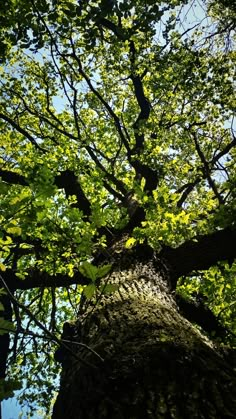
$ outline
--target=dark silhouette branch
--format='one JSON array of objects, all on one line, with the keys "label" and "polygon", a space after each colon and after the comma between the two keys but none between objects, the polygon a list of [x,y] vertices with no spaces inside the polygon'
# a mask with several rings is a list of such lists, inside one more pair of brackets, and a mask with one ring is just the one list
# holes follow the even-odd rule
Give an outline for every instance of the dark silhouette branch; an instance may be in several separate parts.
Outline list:
[{"label": "dark silhouette branch", "polygon": [[[0,334],[0,379],[4,379],[6,376],[6,371],[7,359],[9,351],[10,341],[10,337],[9,333]],[[11,301],[8,295],[6,294],[1,294],[0,297],[0,303],[3,305],[4,309],[0,314],[4,319],[8,321],[12,321],[12,310]],[[0,331],[1,333],[1,328]]]},{"label": "dark silhouette branch", "polygon": [[182,315],[190,321],[197,324],[203,328],[206,332],[210,333],[214,333],[215,336],[223,338],[227,335],[227,331],[220,323],[218,319],[208,307],[201,301],[187,300],[179,295],[176,296],[176,301],[178,305],[180,311]]},{"label": "dark silhouette branch", "polygon": [[225,146],[225,148],[215,155],[215,157],[213,158],[211,163],[213,164],[217,162],[221,158],[227,154],[233,147],[236,147],[236,138],[234,138],[230,143]]},{"label": "dark silhouette branch", "polygon": [[86,82],[90,90],[104,107],[110,116],[113,121],[120,138],[128,153],[130,152],[130,150],[128,142],[123,132],[119,117],[116,114],[109,104],[94,86],[91,81],[89,77],[85,72],[82,66],[81,60],[80,59],[76,53],[74,44],[72,43],[71,45],[73,52],[71,56],[76,62],[78,66],[78,72],[83,78]]},{"label": "dark silhouette branch", "polygon": [[95,163],[98,168],[103,172],[107,180],[108,180],[114,184],[120,192],[124,195],[127,193],[127,189],[122,181],[116,178],[112,173],[108,172],[104,166],[103,166],[99,160],[99,159],[89,145],[88,147],[87,145],[86,149],[92,159]]},{"label": "dark silhouette branch", "polygon": [[200,183],[202,179],[199,177],[197,177],[194,181],[184,185],[178,190],[177,189],[176,193],[180,193],[183,192],[180,199],[178,200],[177,205],[178,208],[182,207],[183,204],[187,198],[190,193],[194,190],[195,186],[199,184]]},{"label": "dark silhouette branch", "polygon": [[144,93],[143,84],[141,78],[136,69],[136,50],[135,45],[132,39],[129,44],[130,48],[130,54],[129,54],[131,66],[131,71],[130,78],[132,81],[134,87],[134,91],[136,99],[140,108],[140,112],[136,120],[133,125],[134,133],[135,138],[136,142],[135,146],[132,151],[132,154],[140,154],[143,148],[145,137],[144,139],[144,134],[142,130],[141,124],[148,120],[150,114],[151,106],[149,101],[146,97]]},{"label": "dark silhouette branch", "polygon": [[[48,86],[44,78],[45,87],[45,91],[47,100],[47,112],[49,113],[49,117],[39,111],[34,109],[32,105],[30,106],[27,102],[24,96],[20,94],[16,91],[11,89],[12,96],[17,96],[21,101],[27,113],[37,118],[39,123],[39,130],[40,128],[40,124],[43,120],[46,124],[54,129],[58,132],[71,140],[78,141],[78,137],[72,134],[68,131],[66,129],[63,125],[61,121],[56,117],[50,109],[49,104],[49,97]],[[35,131],[34,134],[36,137],[40,137],[41,139],[45,138],[43,133],[40,129],[40,132]],[[55,138],[55,136],[50,136],[46,135],[58,146],[58,143]],[[24,130],[24,132],[33,138],[31,134]],[[20,132],[16,125],[12,125]],[[47,151],[41,148],[42,151],[46,152]],[[33,132],[32,126],[30,131]],[[37,143],[33,145],[35,145],[39,147]]]},{"label": "dark silhouette branch", "polygon": [[224,202],[223,198],[222,197],[218,191],[215,183],[211,176],[209,165],[209,164],[206,159],[204,154],[202,151],[200,146],[198,142],[197,135],[195,132],[193,136],[196,149],[197,152],[200,159],[203,164],[205,178],[208,180],[209,185],[212,189],[219,202],[219,204],[223,204]]},{"label": "dark silhouette branch", "polygon": [[[30,311],[28,307],[18,301],[14,296],[12,292],[4,278],[0,274],[0,282],[5,290],[6,290],[8,296],[12,303],[16,304],[18,307],[22,309],[22,311],[26,313],[29,317],[45,334],[47,336],[53,341],[64,348],[66,350],[74,357],[83,364],[93,368],[95,368],[95,366],[78,356],[70,347],[57,337],[54,333],[50,332],[44,324],[38,320],[34,314]],[[100,360],[104,360],[103,359],[98,355]]]},{"label": "dark silhouette branch", "polygon": [[73,207],[75,207],[82,211],[85,216],[90,216],[91,214],[91,205],[82,188],[77,177],[74,173],[74,172],[68,169],[60,173],[60,175],[56,176],[55,179],[55,184],[60,188],[64,188],[67,197],[74,195],[75,195],[77,199],[77,203],[73,204]]},{"label": "dark silhouette branch", "polygon": [[113,22],[105,18],[100,18],[100,17],[96,19],[96,22],[97,26],[102,26],[107,29],[108,29],[113,32],[113,34],[117,36],[117,38],[121,41],[125,41],[127,38],[127,34],[124,30],[121,25],[118,25],[118,26]]},{"label": "dark silhouette branch", "polygon": [[4,170],[0,169],[0,176],[3,181],[9,184],[15,185],[28,186],[28,183],[26,178],[22,175],[18,174],[18,173],[7,170]]},{"label": "dark silhouette branch", "polygon": [[232,148],[236,146],[236,138],[233,138],[233,139],[230,143],[225,146],[223,150],[219,151],[212,159],[210,162],[206,162],[206,160],[198,144],[196,144],[196,148],[200,157],[201,157],[201,161],[203,162],[205,170],[201,177],[197,177],[193,182],[188,183],[177,190],[176,193],[182,193],[181,197],[177,203],[177,207],[182,207],[183,204],[186,200],[188,196],[200,182],[204,179],[208,179],[209,184],[212,188],[219,201],[219,202],[224,203],[224,201],[217,190],[213,180],[212,179],[210,175],[209,167],[209,163],[210,164],[212,168],[217,162],[229,152]]},{"label": "dark silhouette branch", "polygon": [[31,142],[36,148],[44,153],[47,151],[41,147],[37,142],[34,137],[30,135],[30,133],[23,128],[12,119],[6,115],[5,115],[2,113],[0,113],[0,119],[2,119],[6,122],[13,128]]},{"label": "dark silhouette branch", "polygon": [[[177,248],[164,247],[162,251],[157,255],[157,259],[161,264],[167,268],[171,282],[172,288],[175,289],[178,278],[181,276],[187,275],[194,271],[201,270],[205,270],[221,261],[227,261],[231,263],[236,257],[236,230],[228,228],[211,234],[198,237],[195,241],[191,240],[187,241]],[[88,280],[80,272],[75,271],[73,278],[63,274],[50,275],[33,268],[27,272],[27,276],[22,281],[12,270],[7,269],[4,275],[9,288],[24,290],[41,287],[66,287],[73,284],[79,284],[83,285],[88,284]],[[153,258],[154,251],[147,245],[139,245],[130,250],[124,249],[124,251],[129,253],[130,259],[130,264],[132,265],[134,258],[138,260],[144,257],[148,260]],[[104,257],[104,262],[109,256],[109,250]],[[116,239],[114,236],[113,247],[115,247]],[[119,242],[120,236],[117,239]]]},{"label": "dark silhouette branch", "polygon": [[191,240],[187,241],[177,248],[164,247],[158,256],[162,259],[165,260],[170,269],[172,281],[171,285],[175,289],[177,281],[180,276],[187,275],[196,270],[205,270],[216,264],[220,261],[227,261],[231,263],[236,257],[236,230],[234,229],[227,228],[210,234],[198,237],[195,241]]},{"label": "dark silhouette branch", "polygon": [[[84,192],[81,186],[77,177],[72,170],[65,170],[55,177],[54,182],[58,188],[64,188],[67,199],[70,196],[75,195],[78,201],[72,206],[77,208],[82,211],[85,216],[91,215],[91,205]],[[28,179],[18,173],[0,169],[0,176],[4,182],[14,185],[16,184],[24,186],[29,186],[29,182]]]},{"label": "dark silhouette branch", "polygon": [[26,272],[26,276],[23,280],[16,276],[14,271],[8,268],[4,273],[4,277],[6,282],[8,286],[11,290],[26,290],[36,288],[63,287],[67,287],[73,284],[87,285],[89,281],[83,275],[76,271],[73,277],[69,277],[68,275],[64,274],[49,275],[48,273],[42,272],[35,268]]}]

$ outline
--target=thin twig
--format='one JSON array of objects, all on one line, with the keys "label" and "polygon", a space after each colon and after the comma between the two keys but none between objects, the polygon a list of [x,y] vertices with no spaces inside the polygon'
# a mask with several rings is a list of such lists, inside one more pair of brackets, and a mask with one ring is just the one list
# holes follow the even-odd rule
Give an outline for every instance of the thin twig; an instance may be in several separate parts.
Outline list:
[{"label": "thin twig", "polygon": [[[97,368],[96,366],[78,356],[70,347],[63,343],[63,341],[59,339],[56,335],[48,330],[34,315],[26,306],[18,301],[13,295],[1,274],[0,275],[0,279],[2,283],[4,288],[7,292],[12,302],[13,302],[25,312],[35,323],[40,329],[44,331],[46,335],[48,335],[51,340],[55,342],[59,345],[63,347],[72,355],[79,361],[85,365],[90,367],[93,368]],[[92,350],[100,360],[104,361],[98,353]]]}]

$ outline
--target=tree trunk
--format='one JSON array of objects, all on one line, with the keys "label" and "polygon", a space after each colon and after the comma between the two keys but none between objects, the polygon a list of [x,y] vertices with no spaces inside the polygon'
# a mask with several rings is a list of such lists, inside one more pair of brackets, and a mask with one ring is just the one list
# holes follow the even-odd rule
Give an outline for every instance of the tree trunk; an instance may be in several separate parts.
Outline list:
[{"label": "tree trunk", "polygon": [[236,418],[236,381],[233,368],[216,346],[194,326],[180,315],[173,295],[167,287],[168,275],[158,272],[153,262],[141,263],[134,261],[132,268],[117,269],[109,278],[109,282],[119,283],[119,290],[98,300],[94,307],[91,303],[76,325],[73,339],[87,345],[103,358],[103,361],[94,353],[84,347],[73,344],[77,357],[83,358],[85,363],[81,363],[67,352],[63,361],[63,367],[60,390],[54,408],[53,419],[95,419],[105,418],[109,419],[192,418]]}]

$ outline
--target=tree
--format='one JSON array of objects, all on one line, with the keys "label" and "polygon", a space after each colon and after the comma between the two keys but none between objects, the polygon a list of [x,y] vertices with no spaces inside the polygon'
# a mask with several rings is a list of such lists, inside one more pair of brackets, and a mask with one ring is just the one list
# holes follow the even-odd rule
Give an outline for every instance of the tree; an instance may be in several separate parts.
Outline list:
[{"label": "tree", "polygon": [[[1,126],[1,296],[1,396],[7,397],[26,380],[27,384],[22,400],[34,407],[35,399],[48,413],[58,370],[62,364],[60,389],[52,414],[53,418],[174,418],[194,417],[199,418],[236,417],[234,360],[235,332],[235,221],[236,201],[234,108],[235,100],[233,79],[235,57],[233,16],[229,27],[227,12],[219,22],[217,13],[223,2],[202,3],[203,19],[197,22],[194,16],[195,4],[174,0],[165,4],[150,0],[130,1],[22,1],[16,6],[9,0],[8,7],[14,11],[1,28],[2,66],[0,122]],[[41,391],[35,391],[36,382]]]}]

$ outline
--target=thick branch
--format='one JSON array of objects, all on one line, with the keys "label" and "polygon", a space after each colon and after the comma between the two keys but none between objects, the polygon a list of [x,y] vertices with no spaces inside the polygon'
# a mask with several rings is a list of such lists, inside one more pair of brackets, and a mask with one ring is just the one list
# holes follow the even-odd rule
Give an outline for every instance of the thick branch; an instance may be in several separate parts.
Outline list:
[{"label": "thick branch", "polygon": [[187,241],[177,248],[174,249],[167,247],[162,250],[159,256],[166,261],[171,271],[172,287],[175,288],[177,280],[180,276],[188,274],[195,270],[205,270],[214,265],[220,261],[227,261],[232,262],[236,257],[236,231],[229,228],[215,232],[211,234],[199,237],[197,241]]},{"label": "thick branch", "polygon": [[17,185],[28,186],[28,183],[26,179],[23,175],[18,174],[18,173],[0,169],[0,176],[3,181],[7,183]]},{"label": "thick branch", "polygon": [[176,301],[181,312],[187,319],[193,323],[196,323],[203,328],[206,332],[210,333],[214,332],[217,336],[222,338],[226,335],[227,331],[220,323],[216,316],[212,312],[202,301],[193,301],[185,299],[179,295],[176,296]]},{"label": "thick branch", "polygon": [[199,177],[198,176],[195,180],[195,181],[188,183],[184,185],[178,190],[175,192],[178,193],[184,192],[183,193],[181,197],[178,201],[177,203],[177,207],[182,207],[183,203],[184,203],[188,196],[193,190],[197,184],[201,181],[201,178]]},{"label": "thick branch", "polygon": [[139,175],[145,179],[145,186],[144,188],[145,192],[150,193],[157,188],[159,179],[159,175],[161,175],[162,174],[157,171],[159,170],[154,170],[150,167],[147,165],[142,163],[137,159],[136,159],[132,161],[132,164],[135,169],[136,173],[136,179],[139,179]]},{"label": "thick branch", "polygon": [[[142,126],[141,125],[147,121],[149,117],[151,109],[151,105],[149,101],[145,95],[142,81],[142,77],[137,73],[136,68],[136,50],[135,45],[132,39],[129,44],[130,46],[130,55],[131,71],[130,78],[133,84],[135,96],[140,109],[139,115],[133,125],[134,134],[135,138],[135,147],[131,150],[131,154],[140,155],[144,147],[145,137]],[[157,171],[152,169],[148,166],[142,163],[137,159],[132,159],[132,164],[135,169],[136,173],[136,177],[137,181],[141,177],[145,178],[146,182],[145,187],[145,191],[150,192],[157,188],[158,180],[158,175]]]},{"label": "thick branch", "polygon": [[144,134],[142,131],[142,127],[140,127],[140,124],[148,120],[150,114],[151,106],[149,101],[146,97],[144,93],[143,84],[140,76],[136,70],[136,51],[134,41],[130,40],[130,53],[131,73],[130,78],[132,81],[134,88],[135,96],[137,101],[140,108],[140,112],[136,120],[133,125],[134,132],[136,143],[135,147],[132,151],[133,154],[138,154],[142,151],[145,138],[144,139]]},{"label": "thick branch", "polygon": [[77,199],[78,202],[72,206],[76,207],[82,211],[84,215],[88,216],[91,215],[91,205],[89,201],[84,193],[76,176],[73,171],[69,170],[66,170],[62,172],[57,176],[55,178],[55,184],[60,188],[64,188],[67,197],[69,196],[76,195]]},{"label": "thick branch", "polygon": [[54,275],[50,275],[44,272],[42,272],[35,268],[35,269],[31,270],[28,274],[23,280],[19,279],[12,270],[8,269],[4,272],[4,277],[6,282],[8,286],[11,290],[26,290],[36,288],[62,287],[67,287],[73,284],[79,284],[84,285],[88,283],[88,281],[84,276],[77,271],[72,278],[67,275],[59,274]]},{"label": "thick branch", "polygon": [[[75,195],[78,201],[73,206],[77,208],[82,211],[85,216],[89,216],[91,213],[91,206],[89,201],[84,193],[76,176],[73,172],[69,170],[65,170],[55,177],[54,182],[58,188],[64,188],[67,197]],[[29,186],[29,182],[24,176],[17,173],[6,170],[0,170],[0,176],[4,182],[10,184],[14,184],[25,186]]]},{"label": "thick branch", "polygon": [[112,31],[117,37],[119,40],[124,41],[127,39],[127,35],[122,26],[117,26],[116,24],[109,20],[105,18],[101,18],[99,17],[96,22],[98,26],[102,25],[103,27],[108,29]]}]

